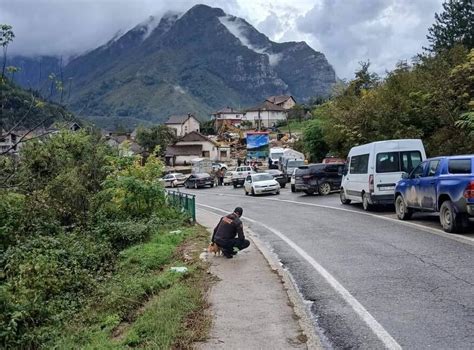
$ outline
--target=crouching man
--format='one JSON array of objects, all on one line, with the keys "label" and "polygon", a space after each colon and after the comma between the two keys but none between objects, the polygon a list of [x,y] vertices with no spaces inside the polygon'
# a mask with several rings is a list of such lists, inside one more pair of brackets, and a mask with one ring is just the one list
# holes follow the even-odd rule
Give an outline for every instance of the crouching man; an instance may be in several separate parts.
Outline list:
[{"label": "crouching man", "polygon": [[243,226],[240,218],[244,210],[240,207],[236,207],[233,213],[223,217],[215,228],[213,233],[212,242],[216,243],[221,249],[224,256],[231,259],[237,252],[233,249],[238,247],[238,250],[242,250],[250,246],[250,241],[244,238]]}]

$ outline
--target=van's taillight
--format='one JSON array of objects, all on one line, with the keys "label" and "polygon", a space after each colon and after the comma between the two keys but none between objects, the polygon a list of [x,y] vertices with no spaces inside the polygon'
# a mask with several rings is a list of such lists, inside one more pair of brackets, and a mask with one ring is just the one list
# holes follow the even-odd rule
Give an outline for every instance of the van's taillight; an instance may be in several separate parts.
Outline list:
[{"label": "van's taillight", "polygon": [[371,175],[369,175],[369,191],[370,193],[374,192],[374,177],[371,173]]},{"label": "van's taillight", "polygon": [[471,181],[467,186],[464,192],[464,197],[467,199],[474,199],[474,181]]}]

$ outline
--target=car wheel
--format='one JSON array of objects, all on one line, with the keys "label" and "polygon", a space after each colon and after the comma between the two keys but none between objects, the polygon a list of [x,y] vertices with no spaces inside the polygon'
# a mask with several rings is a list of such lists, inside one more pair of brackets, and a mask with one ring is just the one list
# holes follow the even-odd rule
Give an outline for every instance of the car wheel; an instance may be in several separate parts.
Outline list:
[{"label": "car wheel", "polygon": [[214,186],[214,184],[211,184],[210,187],[213,188]]},{"label": "car wheel", "polygon": [[296,192],[295,185],[293,184],[291,184],[291,192]]},{"label": "car wheel", "polygon": [[234,182],[233,187],[235,190],[237,187],[237,186]]},{"label": "car wheel", "polygon": [[227,168],[226,167],[222,167],[221,170],[225,172],[226,170],[227,172]]},{"label": "car wheel", "polygon": [[245,190],[245,195],[248,196],[249,194],[245,188],[244,192]]},{"label": "car wheel", "polygon": [[252,187],[251,192],[252,196],[255,196],[255,192],[253,188]]},{"label": "car wheel", "polygon": [[329,183],[325,182],[325,183],[320,184],[318,188],[319,194],[324,196],[329,194],[331,191],[331,187]]},{"label": "car wheel", "polygon": [[347,205],[351,203],[351,200],[346,198],[345,192],[343,188],[341,188],[340,193],[340,200],[342,204]]},{"label": "car wheel", "polygon": [[277,190],[276,195],[279,195],[280,193],[280,191],[278,191]]},{"label": "car wheel", "polygon": [[372,204],[370,204],[369,199],[369,195],[366,193],[364,193],[362,197],[362,201],[363,209],[366,211],[371,211],[373,208]]},{"label": "car wheel", "polygon": [[412,209],[408,208],[402,196],[400,195],[396,197],[395,206],[397,217],[401,220],[409,220],[411,217],[413,213]]},{"label": "car wheel", "polygon": [[444,231],[450,233],[455,233],[460,231],[462,222],[462,216],[455,213],[453,205],[451,201],[447,200],[442,203],[440,210],[440,222],[442,226]]}]

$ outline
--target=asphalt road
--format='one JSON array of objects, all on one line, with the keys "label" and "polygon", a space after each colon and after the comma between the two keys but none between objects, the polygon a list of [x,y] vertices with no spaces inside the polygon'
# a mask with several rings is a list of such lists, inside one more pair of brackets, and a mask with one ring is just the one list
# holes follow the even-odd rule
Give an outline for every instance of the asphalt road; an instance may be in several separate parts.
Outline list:
[{"label": "asphalt road", "polygon": [[370,349],[391,348],[424,349],[474,349],[474,228],[461,235],[446,234],[440,229],[438,216],[430,214],[418,214],[408,223],[398,221],[390,208],[368,214],[357,205],[344,206],[340,202],[337,194],[326,196],[307,196],[284,189],[279,196],[247,197],[242,190],[229,187],[220,187],[211,189],[185,190],[196,195],[198,208],[221,214],[229,212],[236,206],[243,206],[247,225],[262,240],[268,244],[291,274],[305,300],[309,302],[317,331],[328,349],[356,348]]}]

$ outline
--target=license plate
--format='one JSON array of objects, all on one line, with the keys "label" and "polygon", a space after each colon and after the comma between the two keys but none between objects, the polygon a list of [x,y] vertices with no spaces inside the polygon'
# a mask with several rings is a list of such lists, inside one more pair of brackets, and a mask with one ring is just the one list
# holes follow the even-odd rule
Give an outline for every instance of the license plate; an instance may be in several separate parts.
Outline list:
[{"label": "license plate", "polygon": [[393,186],[382,186],[378,188],[382,191],[392,191],[396,188]]}]

